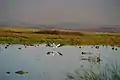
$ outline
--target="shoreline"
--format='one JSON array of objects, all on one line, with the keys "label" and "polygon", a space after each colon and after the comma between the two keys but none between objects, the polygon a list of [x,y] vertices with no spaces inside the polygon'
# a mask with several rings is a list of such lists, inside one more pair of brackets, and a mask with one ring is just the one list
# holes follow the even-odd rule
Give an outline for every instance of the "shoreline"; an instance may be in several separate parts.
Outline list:
[{"label": "shoreline", "polygon": [[72,31],[52,30],[46,30],[36,29],[36,31],[33,30],[35,29],[25,28],[27,29],[22,28],[24,29],[14,28],[16,29],[12,28],[1,28],[0,31],[0,44],[10,43],[13,44],[40,44],[53,43],[53,42],[57,44],[72,45],[105,45],[120,46],[120,33],[96,33],[92,32],[92,33],[90,32]]},{"label": "shoreline", "polygon": [[[116,42],[113,41],[109,43],[108,41],[107,43],[107,40],[102,41],[98,40],[91,43],[91,40],[90,39],[86,39],[85,43],[83,39],[83,43],[82,41],[78,42],[80,41],[76,41],[78,40],[80,40],[82,39],[78,39],[76,40],[76,39],[73,40],[69,39],[51,39],[53,38],[49,39],[46,39],[42,38],[44,39],[38,38],[25,38],[17,37],[19,38],[7,37],[0,37],[0,44],[9,44],[7,43],[14,44],[42,44],[53,43],[60,44],[77,46],[78,44],[78,46],[82,45],[86,46],[84,45],[99,45],[110,46],[108,45],[113,46],[120,46],[120,43],[119,45],[120,40],[119,42]],[[22,42],[21,40],[22,38]]]}]

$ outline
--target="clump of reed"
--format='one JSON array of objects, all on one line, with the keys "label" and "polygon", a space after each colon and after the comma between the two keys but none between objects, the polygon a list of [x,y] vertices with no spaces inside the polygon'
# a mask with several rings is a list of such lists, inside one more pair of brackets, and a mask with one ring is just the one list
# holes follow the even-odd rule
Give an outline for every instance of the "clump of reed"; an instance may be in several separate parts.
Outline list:
[{"label": "clump of reed", "polygon": [[108,65],[104,66],[101,70],[97,70],[100,71],[96,73],[96,71],[92,69],[81,69],[81,68],[74,71],[74,73],[69,73],[65,76],[67,76],[66,79],[67,80],[120,80],[120,65],[117,64],[117,63],[115,64]]}]

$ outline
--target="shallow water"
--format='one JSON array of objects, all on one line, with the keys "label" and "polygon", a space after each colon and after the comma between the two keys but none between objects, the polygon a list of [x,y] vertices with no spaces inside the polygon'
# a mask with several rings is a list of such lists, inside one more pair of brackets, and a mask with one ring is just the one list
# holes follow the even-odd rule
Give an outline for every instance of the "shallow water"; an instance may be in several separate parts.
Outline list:
[{"label": "shallow water", "polygon": [[[110,46],[106,47],[100,46],[99,50],[93,47],[92,49],[91,46],[80,46],[83,48],[78,48],[78,46],[64,46],[57,49],[55,50],[60,52],[64,55],[63,56],[55,55],[56,56],[46,55],[47,52],[52,51],[52,48],[46,47],[44,44],[42,45],[35,47],[30,47],[24,48],[24,46],[22,45],[11,45],[6,49],[4,49],[4,45],[1,45],[0,52],[0,79],[3,80],[65,80],[66,76],[67,73],[70,72],[74,71],[75,69],[80,67],[82,65],[89,67],[89,62],[87,61],[82,61],[80,58],[82,50],[83,51],[93,52],[95,54],[99,52],[102,60],[100,64],[103,65],[107,63],[115,62],[116,61],[120,61],[120,57],[119,59],[120,53],[120,48],[117,48],[117,52],[116,50],[112,50]],[[29,74],[25,76],[17,75],[13,72],[23,70],[28,71]],[[6,74],[6,72],[11,72],[11,74]],[[20,50],[17,48],[22,47],[22,49]]]}]

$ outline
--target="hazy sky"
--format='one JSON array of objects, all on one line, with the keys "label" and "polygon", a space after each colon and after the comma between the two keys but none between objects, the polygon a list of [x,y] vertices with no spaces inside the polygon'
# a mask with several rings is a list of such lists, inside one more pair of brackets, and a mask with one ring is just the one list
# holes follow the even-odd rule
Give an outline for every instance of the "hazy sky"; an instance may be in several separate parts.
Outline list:
[{"label": "hazy sky", "polygon": [[96,24],[101,24],[116,25],[120,24],[120,0],[0,0],[0,21],[17,22],[33,23],[42,24],[53,24],[63,22],[74,22]]}]

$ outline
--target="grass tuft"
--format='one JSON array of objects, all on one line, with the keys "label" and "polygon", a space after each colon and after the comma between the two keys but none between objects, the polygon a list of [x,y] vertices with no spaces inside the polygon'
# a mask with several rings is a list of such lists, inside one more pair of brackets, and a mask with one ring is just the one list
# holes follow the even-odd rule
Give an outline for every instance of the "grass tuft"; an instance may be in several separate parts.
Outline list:
[{"label": "grass tuft", "polygon": [[66,74],[66,80],[120,80],[120,64],[119,66],[116,62],[116,64],[113,64],[104,66],[102,70],[97,69],[100,71],[98,72],[94,71],[96,70],[90,69],[81,69],[81,68],[74,71],[74,73],[70,73]]}]

